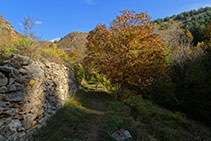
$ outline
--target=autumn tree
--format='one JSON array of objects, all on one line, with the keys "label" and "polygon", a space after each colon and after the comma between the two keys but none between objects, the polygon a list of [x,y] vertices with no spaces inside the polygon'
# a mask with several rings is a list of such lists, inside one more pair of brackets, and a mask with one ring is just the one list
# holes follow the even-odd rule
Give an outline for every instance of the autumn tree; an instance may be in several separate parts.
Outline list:
[{"label": "autumn tree", "polygon": [[88,38],[87,52],[88,54],[85,59],[85,63],[89,66],[91,66],[95,69],[100,73],[103,74],[109,78],[111,82],[118,84],[123,91],[125,84],[129,83],[139,85],[142,87],[146,86],[156,79],[164,70],[164,48],[157,34],[153,33],[152,28],[152,24],[149,22],[150,18],[149,14],[143,13],[140,14],[134,11],[123,10],[115,19],[111,21],[111,25],[108,29],[105,25],[100,24],[93,30],[89,33]]}]

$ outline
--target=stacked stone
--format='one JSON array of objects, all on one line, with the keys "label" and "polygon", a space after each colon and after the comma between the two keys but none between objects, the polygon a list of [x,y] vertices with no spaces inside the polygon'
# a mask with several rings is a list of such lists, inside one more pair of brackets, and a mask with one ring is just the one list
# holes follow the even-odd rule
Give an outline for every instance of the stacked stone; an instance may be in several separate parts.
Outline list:
[{"label": "stacked stone", "polygon": [[11,59],[3,63],[0,67],[0,140],[16,140],[28,136],[33,133],[37,129],[45,125],[46,120],[54,114],[55,114],[58,109],[63,106],[65,101],[71,97],[77,90],[77,84],[76,86],[74,75],[72,70],[62,65],[51,63],[46,60],[40,61],[33,61],[27,57],[18,55],[14,55]]}]

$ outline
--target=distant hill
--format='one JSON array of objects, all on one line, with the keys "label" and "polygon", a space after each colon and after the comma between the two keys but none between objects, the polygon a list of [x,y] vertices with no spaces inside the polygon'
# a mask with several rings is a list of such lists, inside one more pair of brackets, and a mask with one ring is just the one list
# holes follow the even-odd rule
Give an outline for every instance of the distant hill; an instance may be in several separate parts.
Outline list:
[{"label": "distant hill", "polygon": [[200,41],[202,41],[201,36],[201,35],[204,31],[206,29],[207,23],[211,22],[211,7],[204,7],[206,8],[201,8],[197,10],[193,10],[185,12],[183,12],[177,15],[174,15],[170,17],[166,17],[163,19],[158,19],[152,22],[154,22],[158,24],[159,31],[160,30],[165,30],[172,27],[173,24],[173,26],[177,26],[180,28],[187,30],[189,30],[192,34],[194,38],[194,43],[196,44]]},{"label": "distant hill", "polygon": [[72,32],[68,34],[65,37],[61,38],[58,44],[58,47],[65,50],[76,50],[80,52],[84,52],[86,47],[86,43],[88,42],[86,38],[87,38],[88,34],[89,33],[79,32]]},{"label": "distant hill", "polygon": [[7,20],[3,19],[0,15],[0,46],[10,45],[12,44],[12,40],[19,38],[24,37],[23,35],[15,31],[14,29]]}]

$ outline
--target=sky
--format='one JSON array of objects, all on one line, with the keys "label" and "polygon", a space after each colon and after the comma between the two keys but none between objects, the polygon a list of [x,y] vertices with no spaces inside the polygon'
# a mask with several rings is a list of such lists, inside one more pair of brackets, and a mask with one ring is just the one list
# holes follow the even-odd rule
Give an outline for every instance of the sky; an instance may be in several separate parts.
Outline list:
[{"label": "sky", "polygon": [[120,10],[126,9],[129,10],[135,10],[139,12],[146,12],[154,19],[161,18],[182,12],[202,7],[211,6],[211,0],[0,0],[0,13],[4,19],[8,20],[15,29],[16,31],[20,32],[22,27],[20,23],[24,20],[25,17],[30,16],[32,17],[36,24],[35,28],[36,34],[44,40],[51,40],[56,38],[63,37],[67,34],[74,31],[88,32],[95,28],[97,24],[101,24],[100,23],[108,25],[111,20],[115,18],[116,14],[118,14]]}]

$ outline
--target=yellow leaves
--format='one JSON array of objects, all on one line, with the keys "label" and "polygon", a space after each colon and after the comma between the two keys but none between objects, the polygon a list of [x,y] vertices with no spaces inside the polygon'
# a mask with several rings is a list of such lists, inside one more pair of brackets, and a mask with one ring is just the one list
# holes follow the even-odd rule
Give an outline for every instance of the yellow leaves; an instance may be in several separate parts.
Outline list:
[{"label": "yellow leaves", "polygon": [[140,83],[146,85],[149,81],[150,76],[156,76],[152,73],[161,73],[164,65],[164,48],[162,42],[159,40],[158,35],[152,32],[152,24],[149,24],[150,16],[145,13],[139,14],[133,11],[122,10],[120,15],[116,15],[118,17],[111,22],[111,27],[107,29],[105,25],[98,25],[94,30],[89,33],[88,40],[87,51],[89,55],[85,59],[85,63],[90,67],[94,67],[101,73],[107,76],[111,81],[115,83],[119,83],[123,81],[128,80],[132,83]]},{"label": "yellow leaves", "polygon": [[175,20],[172,18],[170,18],[169,21],[172,22]]},{"label": "yellow leaves", "polygon": [[57,49],[57,44],[53,43],[52,43],[51,47],[55,50]]},{"label": "yellow leaves", "polygon": [[193,40],[193,36],[191,32],[188,30],[187,29],[185,33],[188,38],[192,41]]},{"label": "yellow leaves", "polygon": [[193,36],[191,32],[188,30],[180,29],[182,34],[186,36],[185,37],[189,38],[192,42],[193,39]]},{"label": "yellow leaves", "polygon": [[70,54],[72,59],[75,60],[76,60],[76,59],[81,57],[81,54],[76,50],[70,50]]},{"label": "yellow leaves", "polygon": [[204,46],[205,43],[203,42],[198,42],[197,47],[201,47]]},{"label": "yellow leaves", "polygon": [[34,85],[36,81],[34,80],[30,80],[29,84],[32,85]]},{"label": "yellow leaves", "polygon": [[129,53],[129,58],[136,58],[136,60],[139,56],[139,54],[137,50],[130,50]]}]

